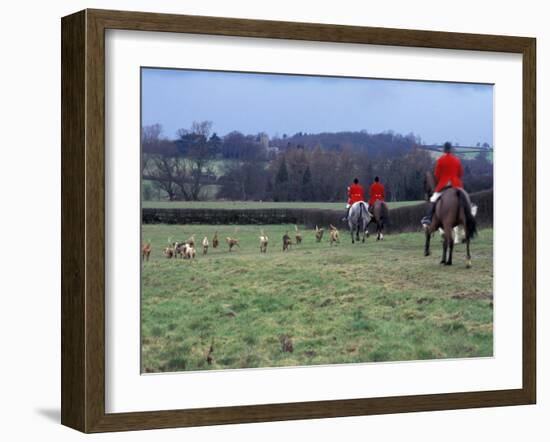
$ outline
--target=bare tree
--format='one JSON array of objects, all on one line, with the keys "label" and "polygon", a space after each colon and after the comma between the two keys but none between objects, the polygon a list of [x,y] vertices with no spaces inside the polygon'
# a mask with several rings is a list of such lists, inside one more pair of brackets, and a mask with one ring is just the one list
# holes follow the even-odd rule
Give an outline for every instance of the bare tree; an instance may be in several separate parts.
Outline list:
[{"label": "bare tree", "polygon": [[144,171],[143,178],[152,181],[154,186],[166,193],[170,201],[181,199],[189,199],[185,189],[185,183],[187,174],[187,170],[185,162],[183,158],[176,156],[160,155],[151,155],[147,169]]},{"label": "bare tree", "polygon": [[147,152],[158,150],[158,147],[161,141],[162,126],[159,124],[153,124],[155,125],[146,126],[142,127],[141,132],[141,141],[142,149],[141,164],[141,168],[142,176],[145,171],[149,163],[150,157]]},{"label": "bare tree", "polygon": [[176,142],[178,149],[188,163],[188,176],[185,183],[186,194],[190,200],[197,200],[200,198],[202,187],[208,176],[212,175],[211,161],[214,159],[217,142],[211,142],[210,136],[212,128],[212,122],[207,121],[201,122],[193,122],[191,129],[182,129],[178,130],[178,139]]}]

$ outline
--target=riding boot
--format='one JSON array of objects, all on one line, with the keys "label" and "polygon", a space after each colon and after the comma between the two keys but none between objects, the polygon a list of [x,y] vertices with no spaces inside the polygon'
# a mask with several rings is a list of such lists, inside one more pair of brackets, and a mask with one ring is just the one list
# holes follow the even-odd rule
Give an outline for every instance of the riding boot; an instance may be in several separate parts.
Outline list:
[{"label": "riding boot", "polygon": [[346,209],[346,214],[344,218],[341,220],[345,222],[348,221],[349,212],[351,207],[351,206]]},{"label": "riding boot", "polygon": [[435,205],[435,203],[430,203],[427,215],[421,220],[421,224],[426,227],[430,226],[432,221]]}]

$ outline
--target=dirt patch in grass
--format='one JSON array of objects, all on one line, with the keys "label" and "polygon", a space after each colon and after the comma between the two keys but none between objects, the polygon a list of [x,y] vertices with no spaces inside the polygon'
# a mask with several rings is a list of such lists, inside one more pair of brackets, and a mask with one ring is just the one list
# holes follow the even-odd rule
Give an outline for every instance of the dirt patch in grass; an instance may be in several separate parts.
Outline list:
[{"label": "dirt patch in grass", "polygon": [[458,293],[451,296],[452,299],[463,300],[493,300],[493,295],[492,293],[482,292],[461,292],[463,293]]}]

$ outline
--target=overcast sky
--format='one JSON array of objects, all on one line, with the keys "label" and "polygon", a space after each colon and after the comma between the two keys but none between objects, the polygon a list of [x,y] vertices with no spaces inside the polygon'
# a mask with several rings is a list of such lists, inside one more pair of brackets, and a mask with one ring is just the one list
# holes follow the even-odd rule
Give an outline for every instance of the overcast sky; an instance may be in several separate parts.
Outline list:
[{"label": "overcast sky", "polygon": [[464,145],[487,142],[493,146],[493,89],[492,85],[326,77],[178,70],[143,68],[142,73],[142,125],[162,124],[164,136],[173,138],[179,128],[189,128],[193,121],[213,121],[213,130],[221,136],[235,129],[248,135],[266,131],[270,136],[302,132],[310,133],[365,130],[372,134],[390,130],[405,135],[412,132],[429,144],[441,143],[447,140]]}]

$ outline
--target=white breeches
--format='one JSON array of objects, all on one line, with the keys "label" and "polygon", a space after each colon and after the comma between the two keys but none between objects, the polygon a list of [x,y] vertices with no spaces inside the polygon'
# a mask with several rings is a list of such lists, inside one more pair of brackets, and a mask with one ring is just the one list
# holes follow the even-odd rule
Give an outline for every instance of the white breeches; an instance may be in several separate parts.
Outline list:
[{"label": "white breeches", "polygon": [[434,192],[431,197],[430,200],[430,202],[435,203],[441,195],[441,192]]}]

